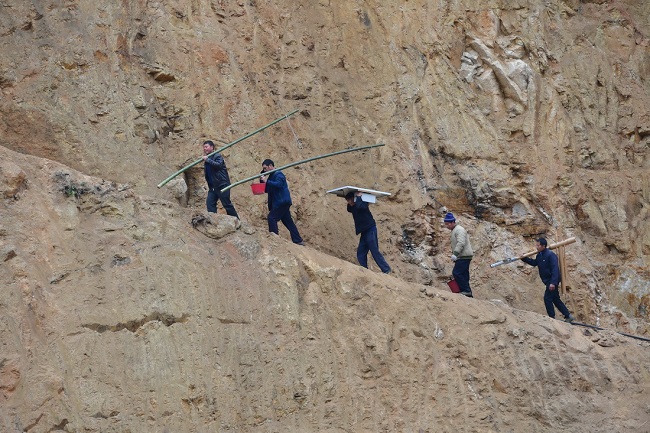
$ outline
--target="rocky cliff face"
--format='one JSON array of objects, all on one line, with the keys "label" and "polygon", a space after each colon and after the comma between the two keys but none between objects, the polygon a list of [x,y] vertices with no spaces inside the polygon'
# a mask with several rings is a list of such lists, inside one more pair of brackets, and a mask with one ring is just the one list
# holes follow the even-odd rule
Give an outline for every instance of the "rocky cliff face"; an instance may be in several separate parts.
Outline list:
[{"label": "rocky cliff face", "polygon": [[[396,2],[334,3],[172,1],[101,4],[90,2],[24,2],[9,0],[0,5],[0,254],[1,280],[0,423],[3,431],[352,431],[641,431],[649,425],[647,345],[609,331],[585,331],[545,318],[537,272],[519,262],[491,269],[489,263],[533,250],[533,238],[543,234],[554,242],[574,235],[579,241],[567,248],[568,305],[581,320],[626,333],[649,336],[650,254],[648,147],[649,143],[650,3],[639,1],[487,2]],[[286,170],[293,194],[295,219],[309,246],[299,247],[265,233],[266,202],[243,186],[231,190],[242,224],[223,215],[205,215],[202,167],[197,165],[160,190],[156,185],[171,173],[199,157],[203,138],[228,143],[297,108],[299,113],[223,152],[234,181],[257,173],[264,157],[282,164],[354,146],[386,143],[376,150],[326,159]],[[392,193],[373,208],[382,248],[395,272],[389,278],[355,265],[356,236],[344,202],[324,191],[350,183]],[[455,212],[470,233],[476,254],[471,270],[475,299],[457,299],[444,289],[451,270],[447,230],[440,225],[443,209]]]}]

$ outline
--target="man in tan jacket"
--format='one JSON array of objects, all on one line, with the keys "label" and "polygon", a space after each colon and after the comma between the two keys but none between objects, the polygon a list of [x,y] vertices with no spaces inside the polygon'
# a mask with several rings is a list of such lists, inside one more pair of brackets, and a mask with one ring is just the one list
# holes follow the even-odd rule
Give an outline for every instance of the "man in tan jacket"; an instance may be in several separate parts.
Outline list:
[{"label": "man in tan jacket", "polygon": [[445,225],[451,232],[451,243],[452,251],[451,260],[455,262],[452,274],[460,289],[460,293],[469,297],[473,297],[470,285],[470,281],[469,268],[471,260],[473,256],[473,252],[467,232],[462,226],[456,223],[456,217],[450,212],[445,215],[444,220]]}]

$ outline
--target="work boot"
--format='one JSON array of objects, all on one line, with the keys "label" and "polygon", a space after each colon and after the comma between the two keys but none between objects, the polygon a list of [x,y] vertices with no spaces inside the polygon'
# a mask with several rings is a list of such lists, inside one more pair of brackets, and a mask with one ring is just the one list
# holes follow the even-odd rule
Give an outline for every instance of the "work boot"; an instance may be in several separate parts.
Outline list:
[{"label": "work boot", "polygon": [[575,317],[570,313],[569,315],[565,317],[565,322],[570,323],[571,323],[575,321]]},{"label": "work boot", "polygon": [[467,291],[460,291],[462,292],[458,292],[461,294],[468,297],[473,297],[472,293]]}]

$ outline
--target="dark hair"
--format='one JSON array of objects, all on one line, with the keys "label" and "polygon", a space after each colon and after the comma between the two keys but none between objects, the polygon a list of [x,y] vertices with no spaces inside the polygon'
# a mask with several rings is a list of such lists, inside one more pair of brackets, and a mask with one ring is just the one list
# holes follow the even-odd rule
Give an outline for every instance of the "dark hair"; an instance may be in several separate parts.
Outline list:
[{"label": "dark hair", "polygon": [[355,192],[353,191],[349,191],[351,192],[348,192],[345,196],[346,199],[354,198]]},{"label": "dark hair", "polygon": [[547,240],[545,238],[541,237],[538,240],[537,238],[537,242],[541,245],[545,247],[547,246]]},{"label": "dark hair", "polygon": [[212,147],[214,148],[215,146],[214,142],[210,140],[207,140],[203,142],[204,145],[207,144]]},{"label": "dark hair", "polygon": [[270,159],[266,159],[262,162],[262,166],[274,166],[274,162]]}]

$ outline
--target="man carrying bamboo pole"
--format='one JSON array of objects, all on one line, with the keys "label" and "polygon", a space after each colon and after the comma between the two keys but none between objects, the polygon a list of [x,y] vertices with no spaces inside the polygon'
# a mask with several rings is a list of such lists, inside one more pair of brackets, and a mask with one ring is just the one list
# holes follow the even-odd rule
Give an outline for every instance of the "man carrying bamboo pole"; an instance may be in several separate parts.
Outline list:
[{"label": "man carrying bamboo pole", "polygon": [[[268,196],[268,203],[269,213],[267,219],[268,220],[269,232],[279,234],[278,225],[278,221],[281,221],[289,231],[293,242],[299,245],[305,245],[291,216],[290,209],[292,202],[286,178],[282,172],[278,170],[268,175],[261,176],[260,181],[266,184],[266,192]],[[267,172],[275,169],[274,162],[269,159],[265,159],[262,164],[262,171]]]},{"label": "man carrying bamboo pole", "polygon": [[207,212],[217,213],[217,201],[220,200],[227,214],[235,217],[239,219],[238,215],[230,199],[230,191],[221,192],[221,190],[230,184],[230,180],[224,159],[220,153],[216,153],[210,156],[207,156],[214,151],[214,143],[210,140],[203,142],[203,154],[202,158],[205,164],[205,177],[209,189],[206,201]]},{"label": "man carrying bamboo pole", "polygon": [[560,270],[557,255],[547,248],[547,240],[541,236],[536,242],[536,249],[538,253],[535,259],[526,256],[520,259],[531,266],[537,266],[541,280],[545,284],[546,288],[544,295],[544,302],[548,317],[555,318],[555,306],[564,316],[566,322],[573,322],[575,319],[560,298],[559,288],[560,280]]}]

